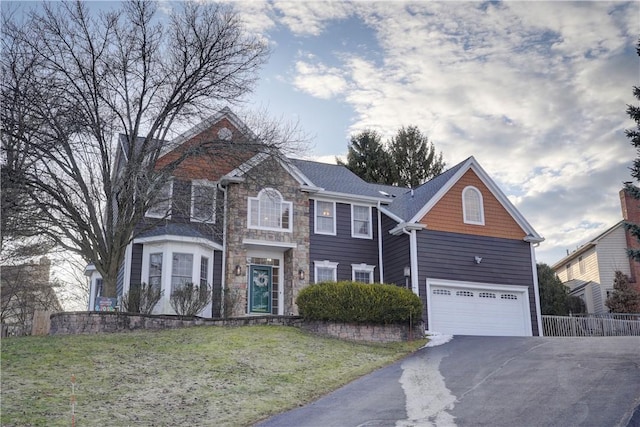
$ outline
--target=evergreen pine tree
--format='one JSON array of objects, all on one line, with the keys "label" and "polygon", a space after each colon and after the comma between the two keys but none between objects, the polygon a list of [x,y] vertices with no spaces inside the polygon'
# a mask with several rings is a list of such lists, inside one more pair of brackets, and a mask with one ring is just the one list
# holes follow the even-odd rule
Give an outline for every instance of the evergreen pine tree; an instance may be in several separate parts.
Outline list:
[{"label": "evergreen pine tree", "polygon": [[443,172],[445,164],[442,158],[442,153],[437,154],[434,146],[428,139],[416,126],[409,126],[407,127],[402,127],[395,136],[391,139],[388,149],[392,162],[394,177],[394,184],[407,187],[415,188],[427,181]]},{"label": "evergreen pine tree", "polygon": [[640,293],[631,286],[628,276],[620,271],[616,271],[613,285],[614,289],[611,295],[607,299],[605,303],[612,313],[640,313]]}]

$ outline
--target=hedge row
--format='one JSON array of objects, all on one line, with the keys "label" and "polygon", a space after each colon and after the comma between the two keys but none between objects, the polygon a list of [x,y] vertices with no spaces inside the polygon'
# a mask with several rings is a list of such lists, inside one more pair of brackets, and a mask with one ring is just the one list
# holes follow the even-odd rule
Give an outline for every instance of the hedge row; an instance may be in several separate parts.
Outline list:
[{"label": "hedge row", "polygon": [[381,324],[406,323],[420,319],[422,311],[421,299],[410,290],[393,285],[381,284],[367,284],[356,282],[344,281],[342,282],[325,282],[311,285],[301,290],[296,301],[301,315],[307,320],[313,320]]}]

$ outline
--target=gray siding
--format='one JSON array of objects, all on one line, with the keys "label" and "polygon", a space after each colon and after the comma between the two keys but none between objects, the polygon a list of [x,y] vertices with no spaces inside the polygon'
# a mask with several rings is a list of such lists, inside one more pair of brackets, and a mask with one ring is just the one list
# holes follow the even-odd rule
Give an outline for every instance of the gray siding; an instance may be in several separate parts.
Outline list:
[{"label": "gray siding", "polygon": [[[533,334],[537,335],[538,326],[535,305],[535,296],[530,245],[524,241],[424,230],[418,233],[418,243],[419,284],[420,294],[425,308],[423,316],[426,324],[427,320],[426,306],[426,279],[433,278],[494,284],[503,284],[525,286],[529,288],[531,318]],[[482,256],[482,262],[478,265],[474,261],[475,256]]]},{"label": "gray siding", "polygon": [[142,260],[143,244],[132,244],[131,259],[130,284],[132,286],[139,285],[141,284],[142,268]]},{"label": "gray siding", "polygon": [[351,237],[351,204],[336,203],[336,236],[314,234],[315,208],[314,200],[309,201],[310,240],[309,252],[310,256],[310,283],[314,283],[314,261],[322,261],[326,260],[339,263],[337,274],[338,281],[352,279],[352,269],[351,264],[365,263],[369,265],[375,265],[374,276],[374,281],[379,282],[380,278],[380,272],[378,254],[378,240],[377,209],[372,208],[372,217],[373,239],[363,239]]},{"label": "gray siding", "polygon": [[382,218],[383,244],[384,281],[389,284],[394,284],[405,287],[406,283],[404,275],[404,266],[410,266],[410,255],[409,236],[404,233],[398,236],[392,235],[388,232],[398,224],[395,221],[383,214]]}]

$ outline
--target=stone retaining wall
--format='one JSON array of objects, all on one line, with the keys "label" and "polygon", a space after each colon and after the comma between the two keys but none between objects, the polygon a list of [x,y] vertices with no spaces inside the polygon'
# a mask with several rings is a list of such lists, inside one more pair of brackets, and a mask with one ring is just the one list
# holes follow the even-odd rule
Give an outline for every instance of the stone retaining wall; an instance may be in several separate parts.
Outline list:
[{"label": "stone retaining wall", "polygon": [[318,321],[306,322],[299,316],[252,316],[224,319],[208,319],[202,318],[182,319],[178,316],[156,315],[143,315],[130,313],[112,312],[65,312],[51,314],[51,322],[50,335],[89,334],[123,332],[137,330],[154,330],[171,329],[196,326],[223,326],[272,325],[293,326],[318,335],[327,336],[353,341],[376,342],[380,343],[405,341],[424,337],[424,328],[422,323],[414,325],[411,334],[408,325],[368,325],[344,323],[322,322]]},{"label": "stone retaining wall", "polygon": [[143,315],[131,313],[113,312],[65,312],[51,314],[51,322],[50,335],[88,334],[122,332],[137,330],[158,330],[207,325],[212,326],[237,326],[271,324],[275,325],[294,326],[302,320],[298,317],[288,316],[258,316],[224,319],[212,319],[198,318],[182,319],[178,316],[160,315]]},{"label": "stone retaining wall", "polygon": [[397,325],[399,324],[385,325],[359,324],[316,321],[300,323],[299,327],[303,329],[318,335],[327,336],[353,341],[377,342],[381,343],[406,341],[414,339],[420,339],[425,336],[423,323],[416,324],[412,329],[407,325]]}]

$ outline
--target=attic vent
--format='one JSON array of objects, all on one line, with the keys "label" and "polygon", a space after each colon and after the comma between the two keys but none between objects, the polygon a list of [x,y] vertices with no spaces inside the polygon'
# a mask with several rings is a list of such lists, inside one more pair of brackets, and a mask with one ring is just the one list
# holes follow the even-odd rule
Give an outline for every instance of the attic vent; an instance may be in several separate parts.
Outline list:
[{"label": "attic vent", "polygon": [[231,140],[232,134],[231,130],[225,127],[222,127],[218,132],[218,138],[226,141]]}]

